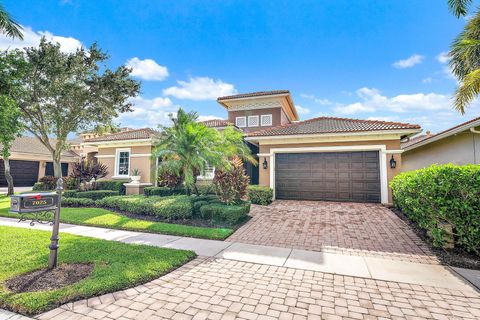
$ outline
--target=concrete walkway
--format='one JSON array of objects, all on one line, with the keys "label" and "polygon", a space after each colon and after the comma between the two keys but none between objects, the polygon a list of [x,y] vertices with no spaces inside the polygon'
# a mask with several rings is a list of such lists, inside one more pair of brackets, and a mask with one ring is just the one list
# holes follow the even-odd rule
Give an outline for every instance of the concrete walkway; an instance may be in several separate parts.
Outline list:
[{"label": "concrete walkway", "polygon": [[[460,290],[474,291],[474,289],[455,273],[448,268],[440,265],[425,264],[370,257],[354,256],[340,254],[247,244],[232,242],[208,240],[174,236],[82,226],[67,224],[61,224],[60,228],[62,232],[108,240],[170,248],[192,250],[200,256],[211,257],[275,266],[284,267],[378,280],[390,281]],[[0,225],[51,231],[51,226],[38,224],[31,226],[26,222],[19,223],[17,219],[5,218],[0,218]]]}]

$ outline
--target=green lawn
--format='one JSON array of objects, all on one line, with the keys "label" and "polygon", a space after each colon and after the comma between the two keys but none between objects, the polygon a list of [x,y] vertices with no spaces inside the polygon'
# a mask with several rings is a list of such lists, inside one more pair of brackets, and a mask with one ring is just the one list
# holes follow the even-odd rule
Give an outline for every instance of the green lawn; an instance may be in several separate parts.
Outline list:
[{"label": "green lawn", "polygon": [[[147,232],[199,238],[222,240],[233,234],[233,230],[229,228],[213,228],[189,226],[149,221],[131,218],[119,214],[102,208],[67,208],[62,208],[61,215],[61,222],[82,225],[94,226],[117,229]],[[5,196],[0,196],[0,216],[18,218],[18,214],[9,213],[10,199]]]},{"label": "green lawn", "polygon": [[170,249],[141,245],[136,245],[72,235],[63,233],[60,236],[59,263],[94,263],[94,270],[89,277],[69,286],[54,290],[14,294],[7,290],[3,284],[4,281],[17,275],[47,267],[49,248],[51,232],[11,227],[0,227],[0,307],[25,314],[37,314],[53,308],[69,301],[95,296],[116,291],[150,281],[180,266],[195,257],[195,252]]}]

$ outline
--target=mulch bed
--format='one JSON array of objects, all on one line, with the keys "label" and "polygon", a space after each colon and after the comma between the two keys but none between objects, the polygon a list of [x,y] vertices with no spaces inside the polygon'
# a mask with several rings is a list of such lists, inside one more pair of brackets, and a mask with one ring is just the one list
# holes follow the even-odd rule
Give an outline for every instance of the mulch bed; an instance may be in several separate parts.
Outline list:
[{"label": "mulch bed", "polygon": [[73,284],[89,276],[92,272],[94,268],[94,264],[62,264],[50,271],[46,269],[43,269],[27,273],[17,276],[6,281],[6,287],[11,291],[15,293],[42,291],[57,289],[65,286]]},{"label": "mulch bed", "polygon": [[471,269],[480,270],[480,257],[470,253],[466,252],[462,248],[446,249],[434,247],[432,243],[432,239],[428,236],[426,230],[421,228],[413,222],[408,219],[405,214],[398,209],[394,208],[390,208],[396,215],[410,226],[419,238],[420,238],[428,245],[430,249],[439,259],[443,264],[448,265],[453,267],[457,267]]}]

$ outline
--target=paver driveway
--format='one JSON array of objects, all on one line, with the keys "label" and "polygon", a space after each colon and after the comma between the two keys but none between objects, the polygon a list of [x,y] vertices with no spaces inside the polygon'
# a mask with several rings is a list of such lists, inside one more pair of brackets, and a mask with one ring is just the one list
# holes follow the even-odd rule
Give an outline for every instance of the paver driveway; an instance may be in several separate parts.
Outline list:
[{"label": "paver driveway", "polygon": [[308,201],[292,201],[282,200],[275,202],[268,206],[253,206],[250,214],[253,218],[226,240],[229,241],[318,251],[335,252],[354,255],[369,255],[380,256],[385,258],[424,263],[438,263],[437,259],[430,251],[423,241],[416,236],[409,226],[394,214],[390,209],[378,204]]},{"label": "paver driveway", "polygon": [[212,258],[199,258],[163,277],[139,287],[69,304],[44,314],[38,318],[48,320],[73,319],[124,319],[259,319],[406,319],[480,319],[480,295],[467,287],[463,290],[454,290],[352,277],[303,270]]}]

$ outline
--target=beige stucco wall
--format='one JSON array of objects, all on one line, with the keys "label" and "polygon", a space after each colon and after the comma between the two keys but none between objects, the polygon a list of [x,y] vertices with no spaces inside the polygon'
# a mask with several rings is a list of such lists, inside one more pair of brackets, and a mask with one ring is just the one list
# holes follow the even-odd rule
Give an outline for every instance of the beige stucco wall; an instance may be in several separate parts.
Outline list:
[{"label": "beige stucco wall", "polygon": [[259,116],[259,125],[261,120],[261,115],[272,114],[272,126],[268,126],[246,127],[240,129],[245,132],[249,132],[267,129],[283,124],[288,123],[288,120],[284,114],[285,114],[281,108],[266,108],[262,109],[247,110],[237,111],[228,111],[228,120],[232,123],[236,124],[236,117],[247,117],[247,125],[248,123],[248,116]]},{"label": "beige stucco wall", "polygon": [[451,163],[459,165],[474,164],[478,164],[480,159],[480,135],[469,131],[465,131],[458,134],[450,136],[445,138],[419,147],[412,150],[406,151],[402,154],[403,160],[402,171],[410,171],[426,167],[432,164],[444,164]]},{"label": "beige stucco wall", "polygon": [[[130,172],[134,169],[139,169],[141,173],[141,182],[148,182],[153,183],[154,181],[155,161],[148,155],[152,153],[152,146],[141,146],[119,147],[106,147],[98,146],[98,152],[97,156],[98,161],[106,165],[107,165],[109,173],[104,179],[112,179],[115,175],[115,166],[116,160],[115,158],[117,149],[130,149]],[[141,156],[134,156],[136,155],[143,155]]]},{"label": "beige stucco wall", "polygon": [[[397,166],[394,170],[390,168],[389,163],[391,156],[388,152],[388,150],[400,150],[400,139],[396,139],[394,140],[381,140],[359,141],[349,141],[327,142],[305,143],[283,144],[274,144],[264,145],[260,144],[260,154],[270,154],[270,149],[275,148],[293,148],[316,147],[346,146],[371,145],[385,145],[387,152],[387,178],[389,184],[395,175],[401,172],[402,160],[402,156],[398,153],[394,154],[394,158],[397,162]],[[259,160],[259,185],[270,186],[270,163],[268,163],[268,168],[264,170],[262,165],[264,158],[262,155]],[[390,188],[388,188],[388,196],[389,202],[392,202],[392,197]],[[267,156],[267,162],[271,161]]]}]

